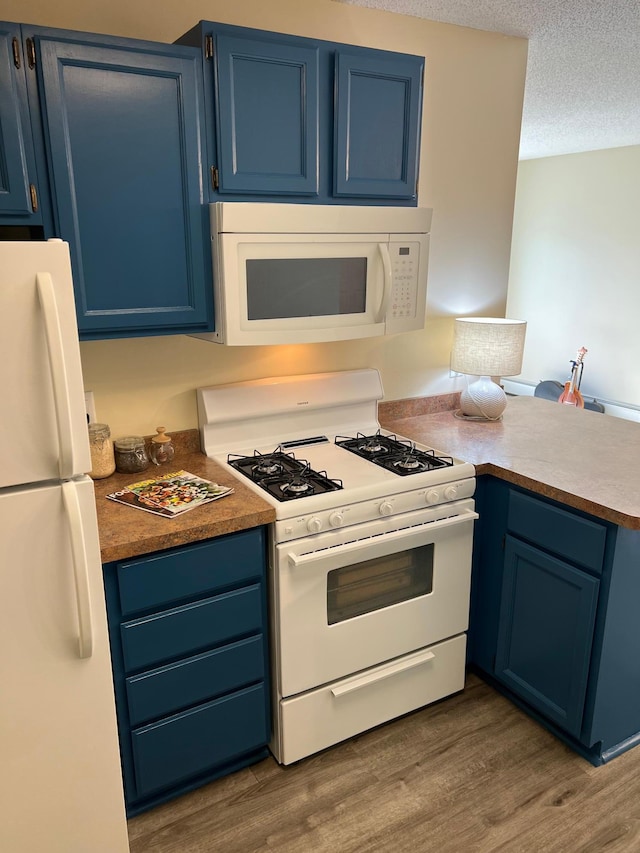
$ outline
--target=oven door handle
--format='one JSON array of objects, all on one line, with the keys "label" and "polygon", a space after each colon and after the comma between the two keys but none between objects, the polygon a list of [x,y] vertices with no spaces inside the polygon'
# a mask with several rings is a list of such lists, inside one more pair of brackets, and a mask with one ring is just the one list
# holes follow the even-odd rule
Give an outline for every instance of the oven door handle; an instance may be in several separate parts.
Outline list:
[{"label": "oven door handle", "polygon": [[435,658],[434,652],[430,651],[425,651],[416,654],[405,660],[393,663],[386,666],[377,668],[374,672],[352,679],[331,689],[333,696],[337,698],[376,683],[382,680],[418,666]]},{"label": "oven door handle", "polygon": [[[329,553],[333,556],[351,553],[362,550],[363,546],[368,540],[366,538],[301,555],[290,552],[287,554],[290,565],[297,568],[324,561]],[[454,516],[431,522],[425,522],[422,533],[429,533],[479,518],[478,514],[472,510],[468,510]],[[384,535],[384,543],[391,543],[395,540],[407,537],[409,531],[415,535],[418,531],[417,525],[416,527],[397,530],[380,536],[376,536],[375,541],[379,543]]]}]

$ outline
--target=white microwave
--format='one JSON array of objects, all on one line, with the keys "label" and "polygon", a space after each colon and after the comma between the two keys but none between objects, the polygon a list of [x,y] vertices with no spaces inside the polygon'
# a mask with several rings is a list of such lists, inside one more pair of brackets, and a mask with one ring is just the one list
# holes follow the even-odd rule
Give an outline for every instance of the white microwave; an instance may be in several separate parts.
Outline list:
[{"label": "white microwave", "polygon": [[432,210],[424,208],[409,208],[227,202],[210,204],[216,332],[195,336],[227,345],[254,345],[323,342],[399,333],[424,328],[429,244]]}]

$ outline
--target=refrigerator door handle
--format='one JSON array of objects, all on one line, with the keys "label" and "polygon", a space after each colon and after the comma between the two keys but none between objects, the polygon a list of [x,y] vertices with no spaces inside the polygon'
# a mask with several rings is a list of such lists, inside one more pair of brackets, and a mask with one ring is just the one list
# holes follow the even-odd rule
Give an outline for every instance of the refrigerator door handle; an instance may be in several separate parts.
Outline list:
[{"label": "refrigerator door handle", "polygon": [[36,274],[36,284],[43,315],[53,390],[58,431],[59,453],[59,471],[61,479],[73,477],[76,472],[76,463],[72,414],[70,403],[70,392],[65,361],[64,342],[53,280],[51,274],[46,272]]},{"label": "refrigerator door handle", "polygon": [[89,564],[80,504],[77,492],[76,482],[67,481],[62,484],[63,501],[68,516],[78,617],[79,631],[79,657],[83,659],[90,658],[93,653],[93,627],[90,595]]}]

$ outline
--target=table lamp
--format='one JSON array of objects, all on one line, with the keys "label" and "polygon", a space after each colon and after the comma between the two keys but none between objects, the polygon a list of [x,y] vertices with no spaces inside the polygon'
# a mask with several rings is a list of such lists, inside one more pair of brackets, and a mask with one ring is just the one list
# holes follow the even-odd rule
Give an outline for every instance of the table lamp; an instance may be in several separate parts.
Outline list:
[{"label": "table lamp", "polygon": [[459,416],[477,420],[499,420],[506,406],[506,396],[501,386],[492,381],[491,377],[515,376],[521,372],[526,328],[526,321],[496,318],[467,317],[454,319],[454,339],[451,357],[451,369],[456,372],[478,377],[475,381],[469,383],[466,390],[461,393]]}]

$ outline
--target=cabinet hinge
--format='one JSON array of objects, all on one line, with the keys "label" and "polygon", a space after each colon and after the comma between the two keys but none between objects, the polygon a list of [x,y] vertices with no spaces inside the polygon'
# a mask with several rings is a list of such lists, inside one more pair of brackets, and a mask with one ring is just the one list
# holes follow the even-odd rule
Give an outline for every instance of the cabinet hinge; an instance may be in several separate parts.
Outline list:
[{"label": "cabinet hinge", "polygon": [[32,207],[32,211],[35,213],[38,209],[38,199],[37,192],[36,188],[34,184],[30,184],[30,195]]},{"label": "cabinet hinge", "polygon": [[34,69],[36,64],[36,58],[35,45],[33,39],[27,37],[26,42],[27,61],[29,69]]},{"label": "cabinet hinge", "polygon": [[212,59],[214,54],[213,37],[210,35],[205,35],[205,59],[210,60]]},{"label": "cabinet hinge", "polygon": [[15,37],[13,37],[12,42],[13,61],[16,68],[19,69],[21,68],[21,58],[19,40]]},{"label": "cabinet hinge", "polygon": [[219,177],[218,170],[216,166],[211,166],[210,170],[211,178],[211,183],[213,190],[217,190],[219,186]]}]

